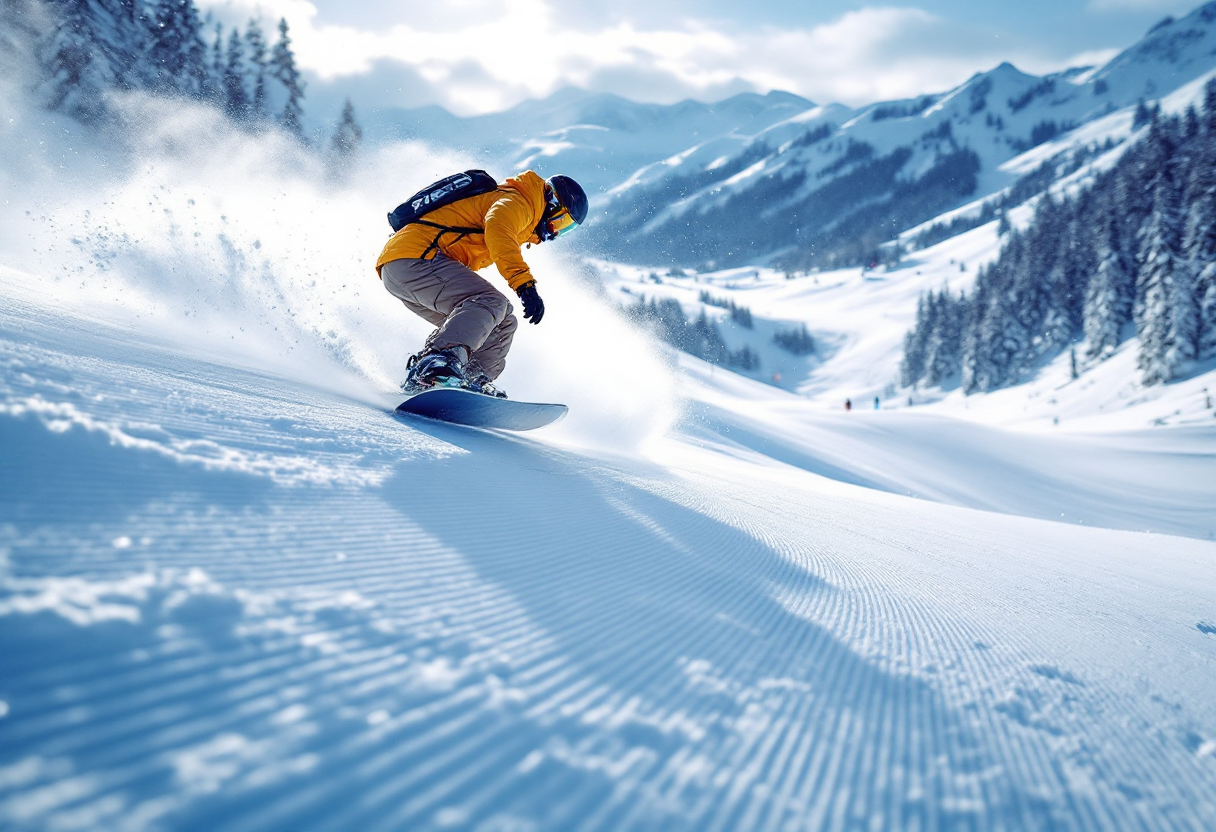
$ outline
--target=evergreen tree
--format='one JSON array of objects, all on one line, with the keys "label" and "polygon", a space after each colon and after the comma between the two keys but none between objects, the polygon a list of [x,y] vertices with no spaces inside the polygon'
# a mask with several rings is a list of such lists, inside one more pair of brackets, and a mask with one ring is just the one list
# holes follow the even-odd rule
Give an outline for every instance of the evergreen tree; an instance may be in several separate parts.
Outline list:
[{"label": "evergreen tree", "polygon": [[1145,231],[1142,263],[1137,279],[1137,324],[1140,341],[1138,364],[1146,384],[1167,381],[1176,377],[1187,362],[1195,358],[1198,322],[1189,270],[1180,254],[1181,240],[1179,209],[1179,191],[1168,168],[1160,175],[1154,197],[1154,209]]},{"label": "evergreen tree", "polygon": [[238,30],[233,29],[228,39],[222,85],[223,95],[223,109],[229,117],[239,122],[245,121],[250,113],[250,99],[245,83],[243,40]]},{"label": "evergreen tree", "polygon": [[[972,341],[975,354],[964,378],[964,386],[967,392],[987,392],[1012,382],[1020,375],[1025,357],[1031,354],[1033,335],[1024,322],[1019,310],[1019,293],[1010,289],[1002,291],[998,289],[987,296],[987,306],[981,309],[972,329]],[[989,273],[1000,272],[999,268],[992,268]]]},{"label": "evergreen tree", "polygon": [[1143,99],[1138,102],[1134,115],[1133,124],[1133,130],[1138,129],[1151,121],[1152,116],[1152,112]]},{"label": "evergreen tree", "polygon": [[278,24],[279,38],[272,50],[270,61],[270,72],[284,90],[286,99],[278,118],[279,122],[288,132],[302,138],[303,134],[302,120],[303,116],[302,104],[305,85],[295,64],[287,22],[283,17]]},{"label": "evergreen tree", "polygon": [[331,153],[340,160],[348,161],[355,155],[362,141],[363,132],[355,117],[353,104],[348,97],[344,104],[340,120],[331,139],[330,145]]},{"label": "evergreen tree", "polygon": [[261,120],[267,115],[266,108],[267,91],[266,86],[268,69],[266,41],[257,19],[253,18],[249,21],[245,34],[251,80],[251,92],[249,104],[251,117]]},{"label": "evergreen tree", "polygon": [[1092,250],[1087,229],[1082,231],[1083,223],[1082,218],[1087,207],[1086,199],[1081,197],[1073,202],[1065,201],[1060,204],[1055,217],[1041,224],[1045,233],[1041,241],[1042,249],[1055,253],[1042,267],[1047,277],[1043,292],[1041,317],[1032,325],[1038,335],[1034,342],[1035,354],[1031,362],[1027,362],[1027,369],[1044,356],[1053,355],[1072,342],[1081,328],[1083,288],[1092,265]]},{"label": "evergreen tree", "polygon": [[216,23],[214,29],[214,35],[210,50],[210,64],[207,76],[207,97],[222,107],[224,100],[224,77],[226,63],[224,53],[224,34],[222,24]]},{"label": "evergreen tree", "polygon": [[1198,320],[1197,357],[1206,359],[1216,355],[1216,261],[1209,261],[1199,269],[1194,278],[1194,289]]},{"label": "evergreen tree", "polygon": [[1199,136],[1200,151],[1196,154],[1188,189],[1189,193],[1185,235],[1183,241],[1183,254],[1192,282],[1197,316],[1196,357],[1205,358],[1216,354],[1216,172],[1211,161],[1216,150],[1216,132]]},{"label": "evergreen tree", "polygon": [[187,33],[185,40],[187,45],[185,58],[187,70],[183,92],[196,99],[207,99],[209,95],[208,91],[211,81],[211,75],[207,57],[207,47],[203,37],[204,28],[193,0],[186,0],[184,4],[183,17],[183,28]]},{"label": "evergreen tree", "polygon": [[930,304],[937,307],[931,314],[931,328],[925,351],[924,381],[929,385],[938,386],[957,376],[961,372],[962,315],[966,302],[956,302],[944,288],[934,300],[930,294]]},{"label": "evergreen tree", "polygon": [[202,97],[207,84],[206,48],[202,39],[202,25],[193,0],[156,0],[149,8],[150,29],[148,59],[150,66],[149,81],[153,90],[163,93],[180,93],[193,97]]},{"label": "evergreen tree", "polygon": [[1133,276],[1124,252],[1119,222],[1113,215],[1104,220],[1104,230],[1099,250],[1099,260],[1095,274],[1089,281],[1086,293],[1084,312],[1084,331],[1088,346],[1088,354],[1095,357],[1107,354],[1119,345],[1124,327],[1131,319],[1134,290]]},{"label": "evergreen tree", "polygon": [[1205,96],[1203,117],[1202,120],[1204,129],[1209,136],[1216,134],[1216,79],[1212,79],[1205,86]]},{"label": "evergreen tree", "polygon": [[1194,138],[1198,135],[1200,128],[1200,121],[1197,112],[1193,105],[1187,107],[1183,119],[1183,128],[1182,135],[1184,141],[1188,141]]},{"label": "evergreen tree", "polygon": [[905,336],[901,366],[901,384],[906,387],[913,386],[923,378],[925,365],[925,345],[930,329],[928,315],[929,303],[924,294],[918,299],[915,325]]},{"label": "evergreen tree", "polygon": [[147,32],[136,20],[133,3],[102,0],[61,0],[44,8],[52,17],[52,34],[42,50],[45,75],[42,93],[49,108],[67,112],[86,121],[95,121],[105,114],[105,92],[114,89],[130,89],[140,85],[139,59],[146,49]]}]

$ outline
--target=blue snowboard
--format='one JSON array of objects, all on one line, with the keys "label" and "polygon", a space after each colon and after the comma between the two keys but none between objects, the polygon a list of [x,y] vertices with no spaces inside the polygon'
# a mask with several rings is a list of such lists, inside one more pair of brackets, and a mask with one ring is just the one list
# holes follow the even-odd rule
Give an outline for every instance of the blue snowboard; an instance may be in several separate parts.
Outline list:
[{"label": "blue snowboard", "polygon": [[457,388],[434,388],[415,394],[396,408],[397,413],[410,414],[461,425],[517,431],[531,430],[551,424],[564,416],[568,409],[565,405],[522,402],[498,398]]}]

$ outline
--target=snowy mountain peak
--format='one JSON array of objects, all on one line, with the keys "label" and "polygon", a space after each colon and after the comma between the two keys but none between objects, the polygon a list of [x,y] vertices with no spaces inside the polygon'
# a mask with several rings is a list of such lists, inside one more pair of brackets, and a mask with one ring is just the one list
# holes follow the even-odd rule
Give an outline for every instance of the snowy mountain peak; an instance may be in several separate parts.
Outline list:
[{"label": "snowy mountain peak", "polygon": [[1020,80],[1037,80],[1037,76],[1033,76],[1024,72],[1008,61],[1004,61],[992,70],[978,73],[969,80],[968,84],[972,84],[986,78],[997,79]]},{"label": "snowy mountain peak", "polygon": [[[1115,58],[1094,76],[1094,83],[1139,90],[1138,94],[1147,98],[1156,97],[1211,70],[1216,62],[1213,57],[1216,53],[1216,2],[1209,2],[1181,19],[1166,18],[1151,29],[1142,40]],[[1161,68],[1172,70],[1161,78]]]},{"label": "snowy mountain peak", "polygon": [[[1098,119],[1160,97],[1216,70],[1216,3],[1208,3],[1182,19],[1165,21],[1101,69],[1078,67],[1043,76],[1030,75],[1006,61],[944,93],[877,103],[856,111],[833,105],[806,110],[774,124],[725,158],[714,145],[690,147],[675,164],[650,165],[613,190],[600,237],[606,256],[652,262],[675,260],[684,265],[713,268],[765,261],[795,269],[872,262],[878,246],[898,232],[932,219],[941,212],[998,192],[1068,148],[1052,144]],[[1094,134],[1098,142],[1119,141],[1131,135],[1133,119]],[[1072,149],[1079,153],[1097,152],[1090,139]],[[1024,154],[1027,164],[1010,164]],[[1052,150],[1029,155],[1045,145]]]}]

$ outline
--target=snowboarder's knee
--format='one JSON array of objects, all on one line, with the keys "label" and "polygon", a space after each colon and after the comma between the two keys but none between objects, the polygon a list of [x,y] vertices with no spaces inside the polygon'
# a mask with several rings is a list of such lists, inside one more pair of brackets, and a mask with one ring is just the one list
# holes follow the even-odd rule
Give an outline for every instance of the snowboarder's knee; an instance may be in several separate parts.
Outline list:
[{"label": "snowboarder's knee", "polygon": [[465,303],[476,304],[491,313],[496,323],[501,322],[510,316],[512,309],[511,305],[507,298],[497,291],[490,290],[479,293],[466,299]]}]

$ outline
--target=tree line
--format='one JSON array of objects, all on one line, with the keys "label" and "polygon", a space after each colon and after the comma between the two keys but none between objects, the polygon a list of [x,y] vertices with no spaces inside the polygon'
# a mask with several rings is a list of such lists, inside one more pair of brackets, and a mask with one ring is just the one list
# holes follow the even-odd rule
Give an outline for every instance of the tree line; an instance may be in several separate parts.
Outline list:
[{"label": "tree line", "polygon": [[1209,82],[1201,108],[1166,117],[1157,109],[1146,110],[1145,135],[1127,149],[1118,162],[1075,195],[1043,195],[1026,230],[1007,230],[998,260],[981,270],[970,293],[928,292],[919,301],[915,325],[905,338],[901,375],[903,385],[960,385],[968,393],[988,391],[1020,381],[1067,348],[1078,349],[1091,360],[1103,360],[1131,336],[1139,338],[1137,364],[1144,384],[1162,383],[1185,375],[1196,361],[1216,356],[1216,83]]},{"label": "tree line", "polygon": [[686,318],[682,306],[677,300],[669,298],[647,300],[642,296],[627,311],[628,316],[637,323],[652,331],[661,339],[677,349],[716,365],[747,371],[757,369],[760,364],[759,356],[746,345],[737,351],[729,349],[716,323],[710,319],[703,308],[697,318],[690,320]]},{"label": "tree line", "polygon": [[[101,123],[110,115],[106,92],[139,90],[209,103],[221,109],[234,122],[251,127],[275,125],[303,140],[305,83],[297,66],[287,21],[280,18],[273,43],[254,18],[242,29],[202,19],[194,0],[5,0],[0,5],[0,51],[9,51],[9,67],[20,61],[42,103],[50,109],[64,112],[88,123]],[[349,101],[331,145],[339,155],[349,151],[362,137]]]}]

